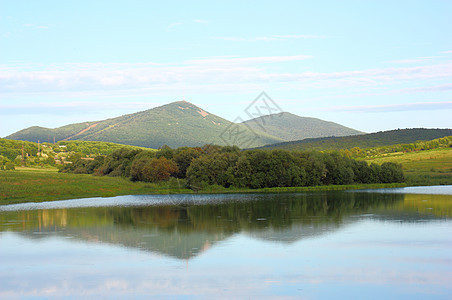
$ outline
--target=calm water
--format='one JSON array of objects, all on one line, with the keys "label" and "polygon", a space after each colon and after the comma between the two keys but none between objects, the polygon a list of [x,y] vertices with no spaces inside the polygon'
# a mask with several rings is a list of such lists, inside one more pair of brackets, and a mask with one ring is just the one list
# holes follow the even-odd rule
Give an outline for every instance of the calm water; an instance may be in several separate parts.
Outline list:
[{"label": "calm water", "polygon": [[322,298],[387,299],[452,299],[452,186],[444,187],[410,188],[379,191],[371,190],[352,192],[285,194],[228,195],[126,196],[111,198],[98,198],[4,206],[0,206],[0,299],[108,299],[197,298],[252,299],[273,298],[318,299]]}]

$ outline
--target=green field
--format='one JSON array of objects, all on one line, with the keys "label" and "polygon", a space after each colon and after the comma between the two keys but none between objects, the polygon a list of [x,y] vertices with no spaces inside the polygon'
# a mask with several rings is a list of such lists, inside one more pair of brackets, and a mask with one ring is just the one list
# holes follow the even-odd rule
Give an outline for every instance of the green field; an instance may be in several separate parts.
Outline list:
[{"label": "green field", "polygon": [[392,153],[364,159],[371,164],[373,162],[379,164],[386,162],[394,162],[402,164],[406,179],[408,185],[452,185],[452,148],[440,148],[431,150],[405,153]]},{"label": "green field", "polygon": [[[22,202],[34,202],[69,199],[92,197],[108,197],[120,195],[147,194],[168,193],[168,186],[141,182],[133,182],[127,179],[119,177],[97,176],[81,174],[58,173],[56,169],[19,168],[14,171],[0,171],[0,204],[8,204]],[[171,192],[190,192],[190,190],[185,190],[172,187]]]},{"label": "green field", "polygon": [[[97,176],[82,174],[59,173],[54,169],[19,168],[14,171],[0,171],[0,205],[28,202],[37,202],[94,197],[110,197],[122,195],[153,194],[163,194],[194,193],[192,190],[184,188],[183,184],[179,184],[175,181],[171,182],[164,182],[159,184],[139,182],[133,182],[128,179],[119,177]],[[372,188],[400,187],[406,184],[397,184],[336,185],[323,186],[301,187],[268,188],[258,189],[230,189],[219,186],[209,186],[198,193],[249,193],[292,192],[327,191],[333,191],[349,189]]]},{"label": "green field", "polygon": [[[23,202],[34,202],[93,197],[108,197],[122,195],[145,194],[192,193],[194,191],[184,188],[183,184],[177,182],[154,184],[156,183],[133,182],[128,179],[119,177],[99,176],[80,174],[58,173],[57,169],[45,168],[18,168],[13,171],[0,171],[0,204],[7,204]],[[394,162],[402,164],[407,180],[406,184],[383,184],[336,186],[295,187],[254,189],[229,189],[218,186],[211,186],[204,189],[200,193],[229,193],[294,192],[320,191],[365,188],[378,188],[417,185],[447,185],[452,184],[452,148],[441,148],[432,150],[404,153],[395,153],[366,158],[367,162],[380,164],[384,162]]]}]

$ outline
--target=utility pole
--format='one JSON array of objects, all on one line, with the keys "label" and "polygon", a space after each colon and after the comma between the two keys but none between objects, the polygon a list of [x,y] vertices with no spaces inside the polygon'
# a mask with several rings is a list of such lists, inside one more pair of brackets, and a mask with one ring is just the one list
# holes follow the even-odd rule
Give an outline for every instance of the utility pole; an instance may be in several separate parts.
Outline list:
[{"label": "utility pole", "polygon": [[53,144],[55,144],[55,135],[53,138]]},{"label": "utility pole", "polygon": [[24,146],[22,143],[22,167],[25,167],[25,161],[24,150]]}]

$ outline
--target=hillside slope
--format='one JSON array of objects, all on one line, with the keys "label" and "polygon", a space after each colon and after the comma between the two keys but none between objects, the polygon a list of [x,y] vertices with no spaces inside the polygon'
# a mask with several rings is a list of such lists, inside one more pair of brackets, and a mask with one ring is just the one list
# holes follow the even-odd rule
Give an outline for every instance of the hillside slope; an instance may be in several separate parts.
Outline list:
[{"label": "hillside slope", "polygon": [[[192,146],[200,146],[211,143],[220,145],[235,144],[241,147],[255,147],[282,141],[284,140],[256,130],[251,130],[242,124],[236,124],[215,115],[209,113],[186,101],[179,101],[148,110],[96,122],[89,122],[69,125],[54,129],[38,127],[31,127],[15,133],[5,138],[11,139],[31,141],[35,142],[53,140],[54,136],[56,141],[69,140],[103,141],[152,148],[158,148],[165,144],[171,147]],[[229,134],[231,128],[236,129],[235,133],[239,132],[237,140],[235,136]]]},{"label": "hillside slope", "polygon": [[350,149],[355,147],[364,148],[386,146],[398,144],[406,144],[418,141],[427,141],[452,135],[452,129],[430,129],[416,128],[414,129],[401,129],[360,135],[340,137],[331,137],[323,138],[307,139],[296,141],[280,143],[259,147],[261,149],[275,149],[298,150],[316,150],[320,151],[331,150]]},{"label": "hillside slope", "polygon": [[267,133],[281,138],[287,141],[294,141],[309,138],[313,138],[335,136],[348,136],[362,134],[364,133],[354,129],[346,127],[336,123],[308,117],[302,117],[286,112],[285,112],[263,116],[243,122],[255,130],[261,130]]}]

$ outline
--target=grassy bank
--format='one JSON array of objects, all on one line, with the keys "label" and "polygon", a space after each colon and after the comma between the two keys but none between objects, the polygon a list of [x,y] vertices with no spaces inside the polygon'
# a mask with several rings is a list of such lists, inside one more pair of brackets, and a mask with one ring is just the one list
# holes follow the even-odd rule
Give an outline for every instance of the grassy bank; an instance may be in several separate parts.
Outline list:
[{"label": "grassy bank", "polygon": [[369,163],[373,162],[379,164],[386,162],[393,162],[402,164],[406,180],[407,185],[413,186],[418,185],[452,185],[452,148],[442,148],[430,150],[415,152],[386,154],[381,156],[372,157],[364,159]]},{"label": "grassy bank", "polygon": [[[108,197],[122,195],[147,194],[193,193],[193,191],[185,188],[176,182],[159,184],[139,182],[132,182],[126,178],[64,173],[58,173],[56,169],[24,168],[19,168],[14,171],[0,171],[0,205],[23,202],[33,202],[95,197]],[[386,184],[317,186],[313,187],[290,187],[255,189],[229,189],[218,186],[209,186],[198,193],[256,193],[289,192],[330,191],[353,189],[396,187],[418,185],[452,185],[452,148],[440,149],[416,152],[387,154],[366,159],[369,163],[374,162],[378,164],[385,162],[394,162],[402,164],[407,180],[406,184]]]},{"label": "grassy bank", "polygon": [[[26,169],[22,168],[14,171],[0,171],[0,204],[7,204],[23,202],[36,202],[58,200],[92,197],[108,197],[120,195],[148,194],[159,193],[169,189],[167,187],[143,182],[131,182],[130,180],[118,177],[97,176],[78,174],[59,173],[54,169]],[[191,190],[182,190],[175,188],[173,192],[185,192]]]},{"label": "grassy bank", "polygon": [[[156,184],[140,182],[132,182],[127,179],[118,177],[98,176],[79,174],[58,173],[55,169],[30,169],[23,168],[13,171],[4,171],[0,172],[0,205],[27,202],[37,202],[70,199],[94,197],[109,197],[123,195],[150,194],[160,194],[195,193],[191,190],[180,187],[177,182]],[[332,191],[351,189],[396,187],[405,186],[405,184],[370,184],[368,185],[345,185],[341,186],[335,185],[328,186],[300,187],[267,188],[261,189],[229,189],[218,186],[212,186],[198,192],[203,194],[214,193],[267,193],[276,192],[280,193],[287,192]]]}]

